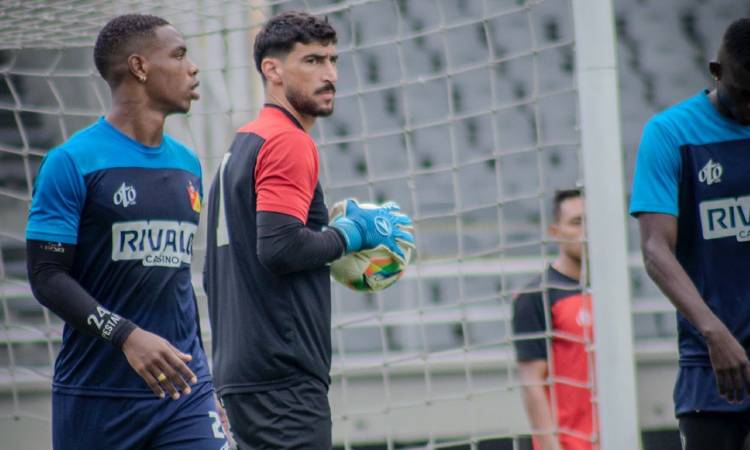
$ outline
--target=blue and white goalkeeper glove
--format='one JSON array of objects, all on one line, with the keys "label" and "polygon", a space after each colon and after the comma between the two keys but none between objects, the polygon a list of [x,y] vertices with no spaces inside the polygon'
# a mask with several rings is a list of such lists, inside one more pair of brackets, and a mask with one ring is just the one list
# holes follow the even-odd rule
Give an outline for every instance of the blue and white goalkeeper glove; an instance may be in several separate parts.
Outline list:
[{"label": "blue and white goalkeeper glove", "polygon": [[335,205],[332,210],[333,219],[328,226],[335,228],[341,232],[346,241],[346,254],[364,249],[370,249],[383,245],[402,259],[406,259],[402,246],[414,247],[414,238],[411,232],[413,228],[413,222],[408,216],[400,212],[400,207],[394,202],[387,202],[381,206],[361,205],[354,199],[349,199]]}]

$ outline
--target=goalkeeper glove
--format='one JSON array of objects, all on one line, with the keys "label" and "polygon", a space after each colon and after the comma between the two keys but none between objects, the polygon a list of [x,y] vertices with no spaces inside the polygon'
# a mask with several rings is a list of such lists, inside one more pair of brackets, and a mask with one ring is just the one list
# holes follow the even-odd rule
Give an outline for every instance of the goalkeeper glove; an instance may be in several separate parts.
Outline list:
[{"label": "goalkeeper glove", "polygon": [[363,207],[354,199],[345,200],[344,212],[334,217],[329,226],[340,231],[346,242],[346,254],[364,249],[372,249],[382,244],[402,259],[406,258],[400,245],[414,247],[414,239],[411,232],[413,224],[411,218],[400,212],[400,207],[394,202],[388,202],[379,207],[371,208]]}]

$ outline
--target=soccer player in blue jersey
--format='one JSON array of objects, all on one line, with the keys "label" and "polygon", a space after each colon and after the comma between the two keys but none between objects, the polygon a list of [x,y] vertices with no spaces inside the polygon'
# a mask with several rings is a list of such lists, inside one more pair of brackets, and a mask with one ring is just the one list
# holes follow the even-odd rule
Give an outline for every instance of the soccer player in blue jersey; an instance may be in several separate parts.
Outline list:
[{"label": "soccer player in blue jersey", "polygon": [[228,447],[216,410],[211,377],[201,341],[195,296],[192,288],[190,271],[193,243],[201,207],[201,169],[195,153],[162,132],[167,115],[186,112],[197,97],[197,68],[188,57],[184,37],[165,20],[150,15],[125,15],[114,18],[99,32],[94,51],[95,64],[112,91],[111,112],[48,153],[36,180],[26,233],[30,284],[37,299],[66,321],[61,348],[55,364],[52,400],[53,447],[58,450],[103,449],[182,449],[215,450]]},{"label": "soccer player in blue jersey", "polygon": [[212,326],[213,358],[217,390],[226,408],[233,433],[241,449],[306,449],[323,450],[331,448],[331,414],[327,396],[330,382],[331,346],[331,308],[329,263],[345,253],[383,245],[400,254],[400,246],[414,243],[411,234],[400,228],[412,223],[392,205],[375,209],[361,209],[355,201],[348,201],[346,217],[337,218],[328,226],[328,212],[318,177],[319,160],[316,145],[309,133],[318,117],[333,113],[337,76],[336,32],[325,18],[289,11],[271,18],[256,37],[254,52],[255,64],[265,83],[266,104],[257,118],[239,129],[211,187],[207,215],[207,251],[204,277]]},{"label": "soccer player in blue jersey", "polygon": [[750,346],[750,276],[742,269],[750,259],[750,89],[750,17],[732,22],[724,34],[717,60],[709,63],[709,70],[716,82],[715,88],[698,94],[654,116],[645,126],[637,158],[630,212],[639,219],[643,255],[647,272],[677,308],[679,348],[679,370],[674,393],[674,399],[684,450],[735,450],[741,448],[750,430],[750,366],[747,353]]}]

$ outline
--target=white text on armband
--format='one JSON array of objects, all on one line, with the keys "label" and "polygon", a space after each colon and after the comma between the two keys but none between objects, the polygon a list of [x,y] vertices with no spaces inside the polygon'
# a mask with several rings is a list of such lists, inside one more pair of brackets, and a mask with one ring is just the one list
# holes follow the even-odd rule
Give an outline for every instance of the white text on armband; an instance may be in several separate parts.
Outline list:
[{"label": "white text on armband", "polygon": [[112,313],[100,306],[96,306],[96,312],[90,314],[87,318],[87,324],[94,329],[95,333],[99,334],[102,338],[108,341],[112,339],[112,334],[116,326],[120,323],[121,319],[119,315]]},{"label": "white text on armband", "polygon": [[150,220],[152,221],[137,221],[114,223],[112,227],[112,261],[135,260],[141,260],[144,266],[179,267],[184,263],[189,265],[191,261],[193,241],[197,227],[194,223],[186,222]]}]

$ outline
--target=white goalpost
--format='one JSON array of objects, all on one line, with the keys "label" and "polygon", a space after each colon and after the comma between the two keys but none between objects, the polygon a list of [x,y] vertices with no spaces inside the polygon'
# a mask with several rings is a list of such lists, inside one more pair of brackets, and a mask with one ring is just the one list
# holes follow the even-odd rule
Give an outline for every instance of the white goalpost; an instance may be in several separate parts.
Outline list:
[{"label": "white goalpost", "polygon": [[597,1],[573,0],[573,6],[576,35],[576,59],[583,162],[585,176],[587,237],[590,262],[591,291],[594,302],[596,382],[601,448],[609,450],[622,450],[638,448],[640,441],[637,418],[635,374],[630,285],[628,266],[625,193],[624,193],[622,140],[620,131],[614,15],[612,0]]}]

